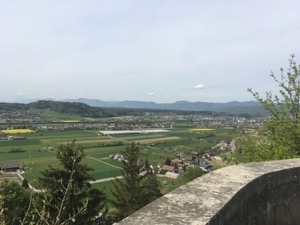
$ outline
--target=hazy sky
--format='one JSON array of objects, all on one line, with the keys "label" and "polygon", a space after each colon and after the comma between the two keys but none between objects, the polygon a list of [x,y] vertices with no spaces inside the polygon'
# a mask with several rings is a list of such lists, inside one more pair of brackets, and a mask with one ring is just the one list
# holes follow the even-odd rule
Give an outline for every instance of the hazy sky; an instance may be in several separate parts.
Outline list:
[{"label": "hazy sky", "polygon": [[35,0],[0,0],[0,102],[31,98],[90,98],[104,100],[136,100],[160,102],[172,102],[180,100],[219,102],[255,100],[246,89],[250,87],[261,93],[276,89],[275,84],[270,76],[271,70],[279,75],[280,68],[287,68],[290,54],[296,54],[296,59],[300,65],[300,0],[253,0],[249,1],[227,0],[133,0]]}]

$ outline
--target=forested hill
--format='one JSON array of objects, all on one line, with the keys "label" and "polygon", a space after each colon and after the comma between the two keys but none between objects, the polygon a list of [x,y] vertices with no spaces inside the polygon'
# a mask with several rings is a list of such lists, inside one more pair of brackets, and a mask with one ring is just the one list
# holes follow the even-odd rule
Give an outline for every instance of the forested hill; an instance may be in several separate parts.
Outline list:
[{"label": "forested hill", "polygon": [[83,103],[76,103],[55,101],[42,100],[35,102],[26,104],[20,103],[0,103],[0,111],[13,112],[27,112],[31,110],[54,111],[60,113],[70,114],[74,114],[78,115],[82,117],[90,117],[94,118],[105,117],[109,117],[125,115],[138,115],[142,113],[137,110],[129,109],[102,108],[93,107]]},{"label": "forested hill", "polygon": [[235,101],[224,103],[203,102],[199,102],[179,101],[172,103],[157,103],[153,102],[133,101],[121,101],[111,102],[103,101],[95,99],[89,99],[81,98],[79,99],[69,99],[64,101],[71,102],[79,102],[87,104],[91,106],[99,107],[122,108],[148,109],[169,110],[174,110],[199,111],[220,112],[237,115],[242,114],[248,114],[253,116],[260,115],[267,115],[267,113],[259,102],[255,101],[249,101],[241,102]]},{"label": "forested hill", "polygon": [[91,117],[95,118],[104,117],[112,117],[116,116],[133,115],[138,115],[141,113],[137,110],[127,109],[105,108],[93,107],[83,103],[75,102],[69,102],[51,101],[41,100],[36,102],[30,103],[28,104],[30,108],[39,109],[48,109],[61,113],[77,114],[83,117]]},{"label": "forested hill", "polygon": [[[21,112],[25,113],[26,112],[39,110],[44,111],[47,115],[47,111],[52,111],[60,113],[76,115],[83,117],[99,118],[104,117],[111,117],[131,115],[135,116],[142,115],[146,112],[169,112],[171,111],[180,114],[197,113],[190,111],[166,110],[144,109],[133,109],[123,108],[93,107],[83,103],[73,102],[66,102],[47,100],[42,100],[35,102],[26,104],[20,103],[0,103],[0,111],[13,112]],[[196,112],[198,113],[214,115],[214,114],[219,115],[223,113],[205,112]]]},{"label": "forested hill", "polygon": [[211,109],[215,107],[209,107],[206,111],[204,107],[202,111],[196,110],[178,110],[177,108],[169,109],[154,109],[148,108],[143,109],[131,108],[109,107],[94,107],[84,103],[76,102],[66,102],[47,100],[42,100],[26,104],[20,103],[0,103],[0,110],[11,111],[27,111],[32,109],[43,110],[51,110],[59,113],[74,114],[78,115],[82,117],[91,117],[95,118],[104,117],[109,117],[131,115],[142,115],[146,112],[175,112],[178,114],[206,114],[211,115],[232,114],[246,116],[250,116],[257,115],[252,112],[254,111],[249,110],[249,104],[247,107],[240,105],[242,104],[229,106],[228,105],[225,113],[219,110],[215,111]]}]

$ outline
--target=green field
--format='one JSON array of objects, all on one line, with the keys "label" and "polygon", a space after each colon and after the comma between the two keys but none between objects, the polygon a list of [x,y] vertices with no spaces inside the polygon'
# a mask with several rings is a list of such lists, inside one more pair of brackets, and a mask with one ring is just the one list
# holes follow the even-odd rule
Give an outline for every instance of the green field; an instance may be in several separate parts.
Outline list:
[{"label": "green field", "polygon": [[177,156],[182,152],[196,151],[203,152],[216,144],[220,141],[232,138],[233,134],[233,130],[227,129],[221,129],[192,132],[189,125],[183,128],[184,124],[181,124],[180,128],[171,128],[169,133],[137,134],[132,134],[108,136],[99,136],[96,130],[49,131],[24,134],[27,140],[3,141],[0,142],[0,161],[12,161],[19,160],[26,170],[23,176],[31,182],[40,175],[40,172],[48,168],[48,164],[54,167],[60,166],[56,157],[56,151],[61,144],[69,143],[76,139],[76,144],[83,147],[86,154],[84,161],[89,167],[94,168],[91,173],[96,180],[110,177],[119,176],[121,173],[121,163],[117,161],[108,158],[110,154],[120,153],[133,141],[139,145],[141,152],[141,158],[154,162],[163,163],[167,157],[173,158]]},{"label": "green field", "polygon": [[[170,178],[162,177],[157,177],[161,187],[161,193],[164,194],[165,194],[173,190],[178,187],[176,184],[176,180]],[[112,182],[113,181],[105,181],[107,182],[96,183],[92,184],[92,187],[101,190],[109,200],[114,199],[114,197],[112,194],[111,190],[114,190],[114,186]]]}]

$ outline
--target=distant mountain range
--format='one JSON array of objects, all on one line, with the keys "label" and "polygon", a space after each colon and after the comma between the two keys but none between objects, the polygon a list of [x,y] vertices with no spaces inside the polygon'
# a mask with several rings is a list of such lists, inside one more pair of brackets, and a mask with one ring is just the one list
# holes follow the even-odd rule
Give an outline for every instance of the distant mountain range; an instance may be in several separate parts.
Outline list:
[{"label": "distant mountain range", "polygon": [[96,107],[122,108],[141,109],[149,109],[172,110],[200,111],[206,111],[223,112],[231,114],[238,114],[261,115],[265,115],[267,114],[261,104],[255,101],[251,101],[241,102],[235,101],[224,103],[199,102],[179,101],[172,103],[161,103],[138,101],[105,101],[94,99],[80,98],[78,99],[65,99],[61,101],[70,102],[77,102],[84,103],[91,106]]},{"label": "distant mountain range", "polygon": [[[161,103],[138,101],[104,101],[96,99],[81,98],[77,99],[64,99],[60,100],[50,99],[43,100],[37,99],[30,99],[15,101],[16,104],[20,103],[25,104],[31,105],[36,102],[39,102],[38,107],[49,104],[52,106],[56,102],[82,103],[88,106],[93,107],[102,108],[106,111],[113,108],[118,109],[118,114],[121,109],[126,110],[134,110],[139,109],[144,110],[157,110],[192,111],[201,111],[223,113],[239,115],[261,116],[265,116],[269,114],[264,110],[261,104],[256,101],[249,101],[241,102],[235,101],[224,103],[200,102],[179,101],[172,103]],[[67,107],[73,107],[73,105],[64,104]]]}]

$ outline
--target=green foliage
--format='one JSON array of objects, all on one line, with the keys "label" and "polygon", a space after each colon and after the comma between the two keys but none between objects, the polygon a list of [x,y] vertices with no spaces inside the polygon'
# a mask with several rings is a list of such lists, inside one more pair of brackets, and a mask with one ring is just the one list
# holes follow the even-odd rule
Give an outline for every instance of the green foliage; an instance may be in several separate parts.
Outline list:
[{"label": "green foliage", "polygon": [[157,178],[148,161],[149,160],[145,160],[144,169],[145,167],[146,172],[144,176],[145,178],[142,183],[143,187],[143,200],[145,205],[149,203],[162,196],[160,189],[160,183],[157,179]]},{"label": "green foliage", "polygon": [[4,208],[3,203],[4,205],[4,193],[3,195],[4,189],[3,184],[3,180],[0,180],[0,224],[3,225],[5,224],[4,215]]},{"label": "green foliage", "polygon": [[164,165],[168,165],[171,166],[171,162],[172,163],[170,158],[167,158],[164,163]]},{"label": "green foliage", "polygon": [[184,174],[183,172],[183,174],[179,176],[178,181],[179,184],[182,185],[191,181],[201,176],[206,173],[203,170],[198,167],[188,167],[185,172]]},{"label": "green foliage", "polygon": [[159,188],[159,183],[156,179],[156,176],[152,172],[148,163],[140,161],[139,158],[140,151],[133,141],[130,146],[129,145],[123,153],[124,159],[122,163],[123,172],[122,170],[123,179],[116,179],[113,183],[115,189],[111,191],[115,199],[111,201],[116,210],[113,220],[118,221],[122,219],[136,211],[149,203],[157,198],[161,196]]},{"label": "green foliage", "polygon": [[[142,115],[144,114],[143,110],[131,109],[108,108],[103,108],[93,107],[83,103],[75,102],[63,102],[53,101],[41,100],[36,102],[28,104],[29,105],[24,105],[23,108],[30,108],[34,109],[43,110],[49,109],[56,112],[61,113],[75,114],[79,115],[83,117],[90,117],[94,118],[107,117],[111,117],[127,115]],[[1,109],[1,105],[0,103],[0,107]]]},{"label": "green foliage", "polygon": [[92,170],[81,162],[85,156],[85,155],[81,147],[75,146],[75,140],[72,143],[60,146],[57,152],[57,157],[60,162],[61,166],[60,168],[54,168],[49,165],[49,169],[45,170],[39,180],[46,192],[41,195],[41,199],[43,203],[39,213],[40,221],[44,221],[44,223],[57,224],[68,224],[71,220],[73,224],[91,224],[95,217],[103,210],[105,197],[98,189],[92,189],[89,182],[93,178],[88,173]]},{"label": "green foliage", "polygon": [[235,164],[239,162],[265,161],[270,160],[276,160],[292,158],[295,156],[295,152],[290,149],[271,141],[268,137],[257,137],[245,136],[236,140],[235,145],[236,143],[236,150],[232,158],[226,158],[225,160],[231,164]]},{"label": "green foliage", "polygon": [[27,180],[28,179],[23,179],[22,183],[22,187],[26,189],[29,188],[29,184]]},{"label": "green foliage", "polygon": [[7,152],[10,153],[15,153],[26,152],[26,150],[19,148],[13,148],[9,151]]},{"label": "green foliage", "polygon": [[4,110],[13,112],[19,110],[27,110],[29,108],[28,105],[20,103],[0,103],[0,110]]},{"label": "green foliage", "polygon": [[[0,190],[1,190],[0,194],[2,197],[2,208],[3,206],[2,216],[0,213],[0,216],[3,220],[0,219],[0,224],[11,225],[19,225],[21,220],[22,222],[25,217],[26,213],[29,206],[30,200],[30,192],[27,190],[21,187],[17,182],[5,180],[1,180],[0,183]],[[1,204],[0,206],[0,212],[1,210]]]},{"label": "green foliage", "polygon": [[162,185],[161,188],[161,192],[164,194],[166,194],[175,189],[207,173],[203,171],[203,170],[197,167],[188,167],[186,170],[186,172],[182,174],[176,179],[163,177],[159,177],[159,180]]},{"label": "green foliage", "polygon": [[271,76],[280,89],[278,94],[273,94],[267,91],[265,99],[261,98],[259,94],[251,89],[248,90],[264,107],[270,114],[272,118],[264,124],[264,126],[262,130],[263,136],[257,140],[254,138],[246,138],[239,140],[243,148],[237,149],[244,155],[242,161],[248,160],[255,161],[291,158],[296,156],[300,156],[300,79],[300,66],[297,66],[294,60],[294,55],[291,55],[290,64],[286,73],[282,68],[281,71],[281,75],[279,79],[271,72]]}]

